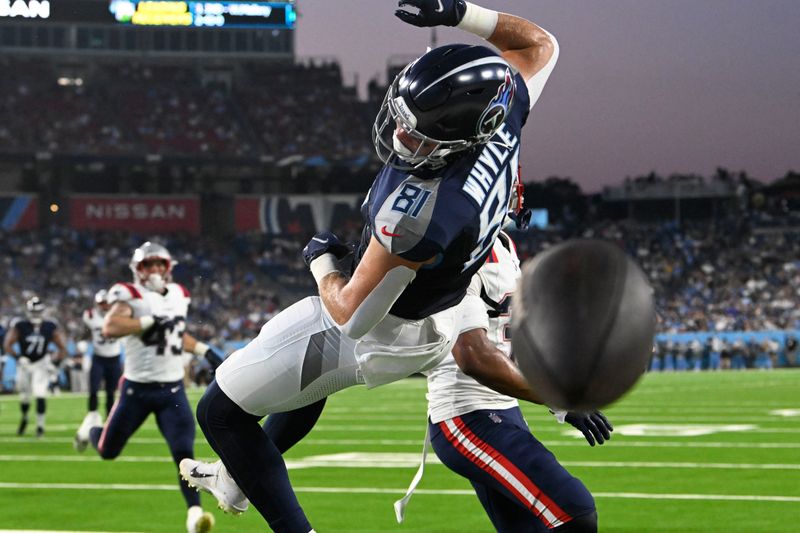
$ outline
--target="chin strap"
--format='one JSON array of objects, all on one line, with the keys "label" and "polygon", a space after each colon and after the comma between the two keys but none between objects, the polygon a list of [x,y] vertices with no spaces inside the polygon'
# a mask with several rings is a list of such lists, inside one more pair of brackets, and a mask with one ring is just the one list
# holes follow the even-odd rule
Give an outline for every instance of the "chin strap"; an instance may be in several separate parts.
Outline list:
[{"label": "chin strap", "polygon": [[569,411],[550,408],[550,413],[555,417],[558,422],[558,423],[563,424],[565,423],[566,415],[567,417]]},{"label": "chin strap", "polygon": [[422,479],[428,451],[430,444],[430,427],[426,420],[426,431],[424,439],[420,465],[407,490],[403,498],[394,502],[394,506],[397,522],[402,524],[404,517],[405,509],[411,497]]}]

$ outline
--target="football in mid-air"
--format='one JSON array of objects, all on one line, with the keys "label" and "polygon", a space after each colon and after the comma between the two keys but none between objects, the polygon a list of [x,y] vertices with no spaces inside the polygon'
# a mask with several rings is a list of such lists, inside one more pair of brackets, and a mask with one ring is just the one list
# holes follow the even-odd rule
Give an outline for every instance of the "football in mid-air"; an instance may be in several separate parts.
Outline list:
[{"label": "football in mid-air", "polygon": [[521,279],[513,301],[512,322],[512,353],[522,373],[536,393],[552,408],[574,411],[593,411],[612,403],[629,391],[646,370],[652,352],[656,320],[653,290],[641,268],[617,246],[607,241],[591,239],[574,239],[555,246],[539,254],[524,266]]}]

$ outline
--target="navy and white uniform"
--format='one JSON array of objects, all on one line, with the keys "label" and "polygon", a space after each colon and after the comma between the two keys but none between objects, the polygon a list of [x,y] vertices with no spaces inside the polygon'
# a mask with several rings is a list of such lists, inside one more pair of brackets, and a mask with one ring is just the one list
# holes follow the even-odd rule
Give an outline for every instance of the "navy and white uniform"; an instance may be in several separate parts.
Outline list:
[{"label": "navy and white uniform", "polygon": [[151,413],[155,415],[158,426],[166,440],[176,463],[187,457],[193,457],[193,445],[195,433],[194,417],[183,387],[182,339],[185,328],[185,320],[191,299],[188,290],[176,283],[167,284],[165,294],[150,290],[138,283],[117,283],[109,291],[109,302],[124,302],[132,308],[134,318],[145,316],[161,316],[172,319],[172,326],[150,344],[145,344],[140,335],[129,335],[124,337],[125,359],[123,375],[119,389],[119,398],[113,407],[100,434],[98,428],[92,429],[91,438],[101,456],[108,459],[118,456],[129,439]]},{"label": "navy and white uniform", "polygon": [[[593,499],[583,483],[564,469],[549,450],[531,434],[516,400],[489,389],[463,373],[450,353],[434,370],[428,372],[429,432],[433,449],[444,464],[457,473],[469,479],[496,530],[502,533],[545,531],[562,525],[577,517],[593,513],[595,509]],[[520,275],[519,263],[513,243],[505,234],[501,234],[488,257],[470,285],[468,298],[479,298],[483,301],[488,338],[510,357],[510,338],[507,331],[510,321],[510,301]]]},{"label": "navy and white uniform", "polygon": [[104,383],[107,397],[106,408],[109,413],[114,400],[114,392],[118,384],[122,371],[120,353],[121,355],[121,340],[106,337],[101,333],[104,320],[104,314],[99,308],[91,308],[84,311],[82,318],[84,324],[91,334],[93,348],[89,379],[90,384],[89,393],[89,411],[96,411],[98,403],[97,397],[101,383]]},{"label": "navy and white uniform", "polygon": [[23,402],[29,401],[30,397],[41,398],[46,397],[51,376],[55,370],[54,366],[49,355],[48,348],[53,339],[58,328],[58,324],[54,320],[46,319],[38,323],[25,319],[18,319],[10,324],[10,329],[15,329],[20,350],[19,355],[28,359],[31,363],[24,365],[18,365],[17,370],[17,383]]},{"label": "navy and white uniform", "polygon": [[219,388],[245,412],[258,416],[300,408],[356,383],[365,383],[370,387],[388,383],[434,367],[450,350],[460,331],[472,327],[471,321],[483,323],[483,307],[463,298],[473,275],[485,261],[505,221],[518,166],[520,131],[530,111],[525,81],[518,75],[516,101],[505,123],[486,145],[481,145],[441,170],[420,177],[385,166],[376,178],[364,204],[365,230],[356,257],[357,261],[373,236],[391,253],[412,261],[436,260],[418,271],[415,280],[406,288],[382,322],[358,341],[343,334],[318,297],[309,297],[289,307],[265,325],[256,339],[227,358],[215,373]]},{"label": "navy and white uniform", "polygon": [[487,143],[472,148],[441,169],[407,173],[385,165],[376,178],[364,204],[365,230],[355,258],[357,263],[373,238],[391,253],[415,262],[427,262],[377,325],[357,340],[349,338],[328,314],[318,297],[307,298],[285,310],[265,325],[256,339],[227,358],[216,371],[216,378],[198,404],[197,417],[206,438],[240,488],[275,531],[308,531],[312,529],[293,491],[275,437],[264,433],[258,423],[263,415],[295,410],[314,404],[311,415],[300,417],[313,422],[321,407],[320,399],[359,382],[373,387],[433,368],[449,353],[460,332],[485,324],[485,310],[480,299],[464,298],[473,275],[485,261],[505,221],[518,169],[520,135],[532,102],[537,99],[552,69],[557,53],[550,62],[527,82],[517,74],[515,102],[504,122]]}]

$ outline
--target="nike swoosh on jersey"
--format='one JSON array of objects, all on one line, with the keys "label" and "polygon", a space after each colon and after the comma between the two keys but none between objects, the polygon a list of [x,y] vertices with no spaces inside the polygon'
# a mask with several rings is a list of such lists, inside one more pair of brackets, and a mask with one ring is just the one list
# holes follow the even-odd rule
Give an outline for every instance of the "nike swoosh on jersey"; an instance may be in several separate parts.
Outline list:
[{"label": "nike swoosh on jersey", "polygon": [[312,237],[312,240],[324,244],[328,243],[328,239],[321,239],[314,237]]},{"label": "nike swoosh on jersey", "polygon": [[173,393],[177,393],[180,388],[180,386],[176,386],[172,388],[169,390]]},{"label": "nike swoosh on jersey", "polygon": [[381,233],[386,236],[391,237],[401,237],[401,234],[397,233],[392,233],[387,230],[387,226],[385,224],[381,229]]}]

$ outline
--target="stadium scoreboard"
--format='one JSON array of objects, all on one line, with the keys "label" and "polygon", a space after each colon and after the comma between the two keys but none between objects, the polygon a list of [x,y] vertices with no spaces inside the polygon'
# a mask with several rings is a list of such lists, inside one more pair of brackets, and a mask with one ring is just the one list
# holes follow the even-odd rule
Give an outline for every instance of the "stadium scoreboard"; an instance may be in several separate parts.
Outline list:
[{"label": "stadium scoreboard", "polygon": [[237,0],[210,1],[131,0],[0,0],[0,21],[19,21],[70,23],[97,23],[138,26],[205,27],[234,27],[294,29],[297,17],[294,1],[274,2]]}]

